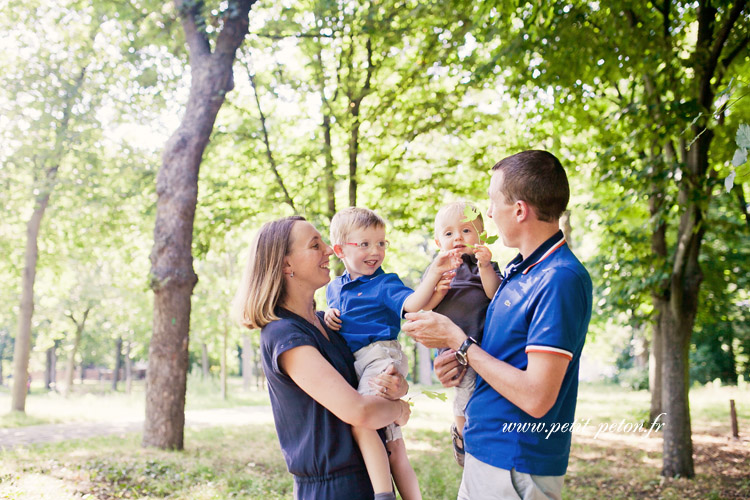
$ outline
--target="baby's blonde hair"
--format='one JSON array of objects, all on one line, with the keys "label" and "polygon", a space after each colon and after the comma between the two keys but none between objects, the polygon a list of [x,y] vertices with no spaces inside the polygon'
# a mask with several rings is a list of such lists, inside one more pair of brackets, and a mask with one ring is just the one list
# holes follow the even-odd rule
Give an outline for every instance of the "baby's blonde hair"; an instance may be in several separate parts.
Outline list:
[{"label": "baby's blonde hair", "polygon": [[468,207],[473,208],[478,215],[478,217],[473,221],[478,233],[481,233],[484,229],[483,219],[481,213],[473,203],[461,200],[459,201],[451,202],[441,207],[435,217],[434,228],[435,237],[438,237],[441,232],[441,228],[445,223],[445,219],[448,217],[459,217],[462,222],[465,218],[465,209]]},{"label": "baby's blonde hair", "polygon": [[334,215],[331,221],[330,228],[330,241],[331,245],[341,245],[345,243],[352,231],[359,229],[365,229],[372,226],[385,228],[386,224],[385,220],[378,215],[373,211],[365,208],[353,207],[349,207]]}]

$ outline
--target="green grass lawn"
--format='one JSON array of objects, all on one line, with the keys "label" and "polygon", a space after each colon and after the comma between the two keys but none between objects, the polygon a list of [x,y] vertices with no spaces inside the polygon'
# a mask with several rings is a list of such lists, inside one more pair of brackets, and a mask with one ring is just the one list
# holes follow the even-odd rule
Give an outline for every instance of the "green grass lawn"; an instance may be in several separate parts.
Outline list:
[{"label": "green grass lawn", "polygon": [[[0,499],[52,498],[59,500],[78,498],[101,499],[128,498],[210,499],[242,498],[255,499],[291,499],[292,481],[284,465],[272,424],[248,425],[185,431],[185,451],[175,452],[140,448],[140,434],[114,436],[5,450],[0,457]],[[577,418],[591,420],[591,428],[574,434],[570,465],[563,492],[564,499],[639,499],[643,498],[688,499],[750,498],[750,391],[734,388],[708,386],[691,390],[691,404],[697,477],[693,480],[663,480],[659,474],[661,463],[661,440],[658,432],[649,437],[617,432],[595,433],[599,424],[636,421],[645,415],[649,400],[647,393],[629,391],[615,386],[585,384],[581,386]],[[408,451],[426,500],[455,499],[462,470],[453,462],[448,431],[451,404],[418,396],[415,400],[412,419],[404,431]],[[729,399],[736,399],[742,441],[736,442],[729,438]],[[264,394],[255,392],[237,399],[256,402],[268,401]],[[109,395],[99,397],[105,407],[113,396]]]}]

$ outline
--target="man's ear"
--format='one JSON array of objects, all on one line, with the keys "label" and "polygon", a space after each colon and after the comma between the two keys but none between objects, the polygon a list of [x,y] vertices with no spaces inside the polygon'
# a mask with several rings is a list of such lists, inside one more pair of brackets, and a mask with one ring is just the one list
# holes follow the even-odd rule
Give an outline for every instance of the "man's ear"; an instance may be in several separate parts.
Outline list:
[{"label": "man's ear", "polygon": [[522,200],[517,200],[514,205],[514,214],[518,222],[522,222],[530,218],[533,214],[532,208],[526,201]]},{"label": "man's ear", "polygon": [[342,246],[338,244],[336,244],[332,246],[334,253],[338,258],[343,259],[344,255]]}]

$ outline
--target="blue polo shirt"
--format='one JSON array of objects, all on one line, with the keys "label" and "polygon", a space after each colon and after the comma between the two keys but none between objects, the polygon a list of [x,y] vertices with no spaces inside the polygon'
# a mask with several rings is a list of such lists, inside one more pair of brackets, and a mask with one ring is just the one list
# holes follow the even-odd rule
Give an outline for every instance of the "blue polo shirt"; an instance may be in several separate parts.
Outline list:
[{"label": "blue polo shirt", "polygon": [[326,292],[328,308],[335,308],[341,311],[342,326],[339,332],[344,338],[352,353],[376,341],[395,340],[400,332],[404,301],[413,293],[412,289],[404,285],[395,273],[386,273],[379,267],[372,275],[359,277],[353,281],[348,272],[334,279],[328,286]]},{"label": "blue polo shirt", "polygon": [[579,363],[592,310],[592,284],[588,273],[566,244],[562,232],[558,232],[523,260],[519,254],[507,267],[499,289],[488,307],[482,344],[482,349],[496,358],[522,370],[527,369],[528,352],[543,352],[565,357],[569,362],[555,405],[540,419],[533,418],[501,395],[478,375],[475,391],[466,408],[465,448],[467,452],[483,462],[504,469],[539,475],[564,475],[567,469],[572,432],[563,430],[563,425],[573,423],[577,396]]}]

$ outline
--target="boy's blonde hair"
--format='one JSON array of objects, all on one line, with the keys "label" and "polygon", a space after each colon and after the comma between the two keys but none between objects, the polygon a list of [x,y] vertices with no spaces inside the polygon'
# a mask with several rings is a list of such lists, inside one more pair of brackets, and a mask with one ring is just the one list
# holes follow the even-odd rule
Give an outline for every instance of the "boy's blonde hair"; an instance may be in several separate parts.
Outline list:
[{"label": "boy's blonde hair", "polygon": [[335,214],[331,221],[330,228],[330,241],[331,245],[341,245],[345,244],[351,232],[358,229],[365,229],[372,226],[385,228],[386,224],[385,220],[378,215],[373,211],[365,208],[353,207],[349,207]]},{"label": "boy's blonde hair", "polygon": [[478,216],[473,222],[478,233],[481,233],[484,229],[483,219],[481,213],[473,203],[461,200],[459,201],[451,202],[441,207],[435,217],[434,227],[435,237],[438,237],[447,217],[459,217],[462,222],[466,217],[464,214],[467,207],[474,209]]},{"label": "boy's blonde hair", "polygon": [[292,216],[265,223],[261,228],[251,244],[250,253],[244,273],[232,304],[232,313],[238,323],[250,329],[261,328],[273,321],[279,319],[273,311],[282,301],[285,295],[283,270],[285,257],[289,254],[292,243],[291,233],[295,222],[307,220],[300,216]]}]

